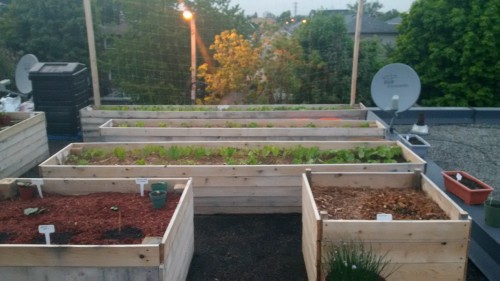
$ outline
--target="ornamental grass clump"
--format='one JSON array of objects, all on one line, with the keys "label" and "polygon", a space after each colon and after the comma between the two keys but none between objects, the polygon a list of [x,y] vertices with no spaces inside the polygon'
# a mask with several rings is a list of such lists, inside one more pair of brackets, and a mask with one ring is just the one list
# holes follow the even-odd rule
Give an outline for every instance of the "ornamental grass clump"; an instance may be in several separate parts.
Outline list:
[{"label": "ornamental grass clump", "polygon": [[348,239],[331,245],[328,249],[325,258],[325,269],[324,273],[326,277],[325,281],[375,281],[384,280],[395,272],[397,268],[391,270],[388,266],[391,261],[387,259],[388,252],[381,254],[375,252],[371,246],[367,247],[363,241]]}]

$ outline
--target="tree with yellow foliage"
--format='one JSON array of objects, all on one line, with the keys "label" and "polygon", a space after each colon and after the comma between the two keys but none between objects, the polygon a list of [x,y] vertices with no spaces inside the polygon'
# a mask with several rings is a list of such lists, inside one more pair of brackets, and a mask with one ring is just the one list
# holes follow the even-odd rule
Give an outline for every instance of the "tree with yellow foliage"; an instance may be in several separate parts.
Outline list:
[{"label": "tree with yellow foliage", "polygon": [[261,49],[254,46],[234,29],[224,31],[215,37],[214,43],[209,47],[214,53],[214,59],[216,63],[212,70],[207,64],[201,65],[198,69],[198,77],[203,79],[207,84],[207,91],[210,95],[207,100],[213,102],[229,94],[241,94],[244,98],[250,94],[258,94],[258,84],[262,75],[262,66]]}]

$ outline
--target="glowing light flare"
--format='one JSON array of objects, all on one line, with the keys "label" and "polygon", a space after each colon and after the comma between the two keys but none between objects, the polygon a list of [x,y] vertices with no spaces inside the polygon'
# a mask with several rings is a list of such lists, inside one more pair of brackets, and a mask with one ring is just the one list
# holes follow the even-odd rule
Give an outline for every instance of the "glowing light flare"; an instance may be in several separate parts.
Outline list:
[{"label": "glowing light flare", "polygon": [[191,11],[187,10],[185,10],[184,12],[183,10],[183,15],[184,19],[189,20],[191,20],[193,17],[193,13]]}]

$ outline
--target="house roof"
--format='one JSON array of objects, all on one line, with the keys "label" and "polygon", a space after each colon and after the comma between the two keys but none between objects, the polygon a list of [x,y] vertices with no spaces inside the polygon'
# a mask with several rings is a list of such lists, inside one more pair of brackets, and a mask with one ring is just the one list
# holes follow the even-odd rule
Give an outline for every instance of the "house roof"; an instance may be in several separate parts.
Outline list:
[{"label": "house roof", "polygon": [[[397,23],[396,24],[391,22],[390,23],[382,21],[367,14],[364,14],[362,18],[361,33],[364,34],[390,34],[397,35],[398,33],[396,27]],[[356,15],[351,10],[328,10],[324,11],[324,12],[341,16],[344,18],[344,22],[347,28],[347,32],[351,34],[355,33],[356,23]]]},{"label": "house roof", "polygon": [[[362,34],[396,34],[398,33],[396,28],[394,24],[389,24],[383,21],[365,14],[364,14],[362,18],[361,31]],[[355,33],[356,23],[356,15],[351,15],[347,20],[346,24],[347,32],[350,33]]]}]

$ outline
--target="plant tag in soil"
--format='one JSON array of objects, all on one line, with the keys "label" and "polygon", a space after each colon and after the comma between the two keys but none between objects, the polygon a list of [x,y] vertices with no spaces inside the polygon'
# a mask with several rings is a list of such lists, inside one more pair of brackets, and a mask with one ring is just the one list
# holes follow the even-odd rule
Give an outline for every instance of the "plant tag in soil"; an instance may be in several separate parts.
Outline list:
[{"label": "plant tag in soil", "polygon": [[457,173],[456,176],[457,181],[461,181],[463,177],[462,176],[460,173]]},{"label": "plant tag in soil", "polygon": [[379,221],[392,221],[392,214],[384,214],[380,213],[382,214],[377,214],[377,216],[376,220]]},{"label": "plant tag in soil", "polygon": [[46,244],[48,245],[52,244],[50,242],[50,233],[54,233],[55,232],[55,228],[54,225],[39,225],[38,229],[39,233],[44,234],[45,236]]},{"label": "plant tag in soil", "polygon": [[148,184],[148,179],[146,178],[140,178],[136,179],[136,184],[140,185],[140,194],[142,198],[144,195],[144,185]]},{"label": "plant tag in soil", "polygon": [[43,185],[43,179],[38,178],[36,179],[31,179],[31,183],[37,186],[37,190],[40,197],[41,198],[43,198],[42,190],[41,186]]},{"label": "plant tag in soil", "polygon": [[410,140],[410,136],[408,135],[405,136],[406,141],[409,141]]}]

